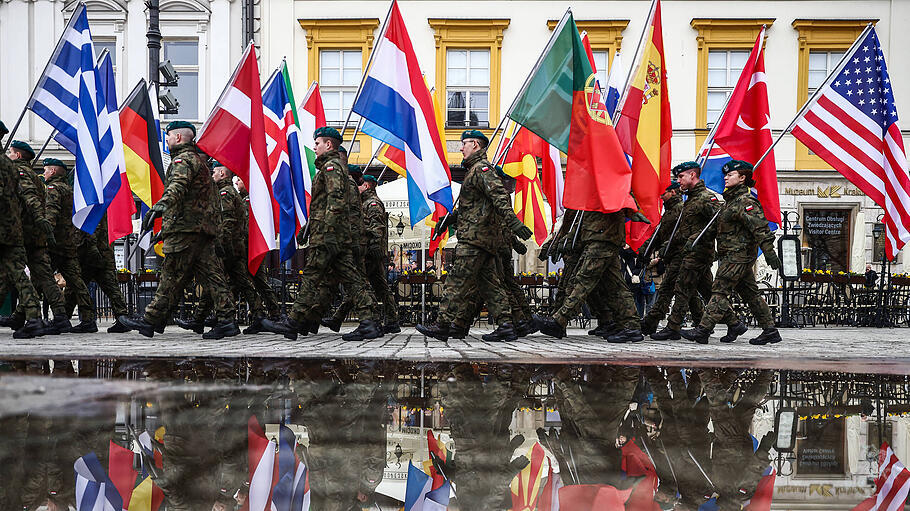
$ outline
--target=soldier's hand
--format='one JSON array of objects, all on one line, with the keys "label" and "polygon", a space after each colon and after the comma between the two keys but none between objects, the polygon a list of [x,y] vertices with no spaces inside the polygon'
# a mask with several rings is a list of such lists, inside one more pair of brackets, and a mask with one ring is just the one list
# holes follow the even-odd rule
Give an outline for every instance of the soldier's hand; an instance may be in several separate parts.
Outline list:
[{"label": "soldier's hand", "polygon": [[325,243],[325,248],[327,253],[330,258],[336,257],[341,251],[341,249],[338,243],[334,241]]},{"label": "soldier's hand", "polygon": [[781,267],[781,262],[779,258],[776,253],[772,250],[768,250],[763,252],[765,261],[773,269],[778,271]]},{"label": "soldier's hand", "polygon": [[53,233],[54,232],[51,232],[47,233],[47,238],[48,244],[51,248],[56,247],[57,243],[57,241]]},{"label": "soldier's hand", "polygon": [[546,242],[541,246],[537,256],[540,261],[546,261],[549,256],[550,249],[552,240]]},{"label": "soldier's hand", "polygon": [[156,233],[153,233],[150,239],[150,246],[154,246],[158,243],[163,241],[162,232],[164,231],[160,231]]},{"label": "soldier's hand", "polygon": [[692,251],[694,247],[694,243],[691,241],[687,241],[684,247],[684,251],[686,252],[690,252]]},{"label": "soldier's hand", "polygon": [[142,222],[141,229],[145,231],[151,230],[154,224],[154,220],[163,216],[164,210],[165,210],[164,206],[159,203],[154,204],[145,215]]},{"label": "soldier's hand", "polygon": [[529,240],[533,235],[533,231],[525,225],[523,224],[513,230],[516,236],[523,240]]},{"label": "soldier's hand", "polygon": [[47,235],[49,236],[53,234],[53,228],[51,224],[47,219],[43,218],[38,218],[36,221],[37,226]]},{"label": "soldier's hand", "polygon": [[523,255],[527,253],[527,246],[520,242],[516,239],[513,238],[512,243],[512,247],[518,254]]},{"label": "soldier's hand", "polygon": [[439,235],[455,225],[457,221],[457,212],[451,212],[442,218],[438,223],[434,231]]}]

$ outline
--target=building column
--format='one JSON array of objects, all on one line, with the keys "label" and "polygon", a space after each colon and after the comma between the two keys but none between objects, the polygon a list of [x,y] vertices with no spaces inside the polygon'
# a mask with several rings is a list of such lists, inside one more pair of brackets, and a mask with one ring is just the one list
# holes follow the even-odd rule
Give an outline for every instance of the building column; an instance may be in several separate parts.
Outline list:
[{"label": "building column", "polygon": [[[201,105],[201,108],[210,108],[219,97],[233,70],[236,60],[233,56],[232,45],[232,39],[231,0],[213,0],[210,5],[211,9],[210,24],[208,32],[209,46],[207,51],[210,71],[208,80],[210,104]],[[200,83],[200,87],[205,86]],[[204,117],[207,112],[200,117]]]},{"label": "building column", "polygon": [[[43,71],[43,62],[39,63],[36,57],[36,48],[31,40],[29,28],[32,24],[30,17],[30,4],[22,0],[12,0],[0,3],[0,46],[4,51],[0,52],[0,76],[6,77],[0,87],[0,104],[5,108],[0,113],[0,117],[11,131],[26,102],[34,83],[32,76]],[[27,114],[14,137],[18,139],[27,140],[31,138],[30,115]],[[40,66],[39,71],[34,71],[35,66]],[[16,47],[26,51],[15,51]]]}]

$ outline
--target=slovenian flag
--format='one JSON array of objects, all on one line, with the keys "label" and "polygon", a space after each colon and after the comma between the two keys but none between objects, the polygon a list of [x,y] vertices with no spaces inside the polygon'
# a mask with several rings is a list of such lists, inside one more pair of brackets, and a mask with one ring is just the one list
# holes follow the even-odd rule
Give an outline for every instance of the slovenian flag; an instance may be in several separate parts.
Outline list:
[{"label": "slovenian flag", "polygon": [[353,107],[353,111],[365,118],[363,132],[404,152],[407,172],[410,218],[412,227],[431,213],[434,208],[432,202],[438,203],[450,211],[453,206],[453,197],[443,143],[438,132],[431,97],[425,83],[407,31],[396,2],[393,0],[386,30],[377,43],[374,51],[373,64],[368,71],[362,90]]}]

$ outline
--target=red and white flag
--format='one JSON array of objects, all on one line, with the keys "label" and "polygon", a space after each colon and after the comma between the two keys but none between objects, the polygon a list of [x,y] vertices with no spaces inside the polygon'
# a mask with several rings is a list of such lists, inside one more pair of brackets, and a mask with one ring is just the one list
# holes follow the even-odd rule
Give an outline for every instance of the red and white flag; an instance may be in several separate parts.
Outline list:
[{"label": "red and white flag", "polygon": [[249,495],[243,511],[269,511],[271,506],[275,475],[276,443],[267,439],[255,415],[248,420],[248,454],[249,476]]},{"label": "red and white flag", "polygon": [[[766,29],[762,28],[736,85],[715,133],[714,142],[734,159],[742,160],[755,164],[772,145],[768,94],[765,71],[763,44]],[[753,176],[757,197],[762,206],[766,219],[779,225],[781,221],[780,206],[776,168],[773,151],[754,170]]]},{"label": "red and white flag", "polygon": [[875,480],[876,489],[875,493],[855,507],[852,511],[894,511],[903,510],[910,488],[910,471],[899,460],[886,441],[881,447],[879,458],[879,477]]},{"label": "red and white flag", "polygon": [[245,184],[250,196],[248,265],[251,273],[255,273],[264,257],[269,251],[277,248],[273,196],[265,137],[264,116],[259,71],[252,42],[247,48],[232,76],[202,128],[197,140],[197,146],[237,175]]},{"label": "red and white flag", "polygon": [[860,36],[842,62],[826,80],[803,115],[794,121],[793,135],[884,209],[887,256],[891,261],[910,238],[910,180],[906,156],[890,79],[879,40],[874,29],[870,25]]}]

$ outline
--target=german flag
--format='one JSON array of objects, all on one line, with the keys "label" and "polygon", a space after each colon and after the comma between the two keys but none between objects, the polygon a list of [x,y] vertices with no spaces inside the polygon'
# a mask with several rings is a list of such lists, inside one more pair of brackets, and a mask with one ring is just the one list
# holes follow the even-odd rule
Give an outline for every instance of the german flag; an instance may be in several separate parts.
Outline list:
[{"label": "german flag", "polygon": [[[120,119],[126,166],[126,174],[131,190],[146,206],[151,207],[161,198],[164,190],[164,169],[158,137],[158,130],[151,100],[146,82],[143,78],[131,92],[120,112]],[[156,220],[156,231],[160,229],[160,220]]]}]

